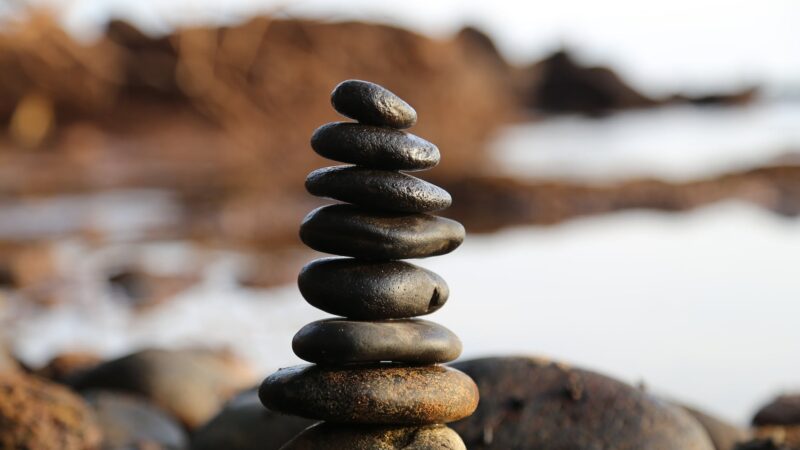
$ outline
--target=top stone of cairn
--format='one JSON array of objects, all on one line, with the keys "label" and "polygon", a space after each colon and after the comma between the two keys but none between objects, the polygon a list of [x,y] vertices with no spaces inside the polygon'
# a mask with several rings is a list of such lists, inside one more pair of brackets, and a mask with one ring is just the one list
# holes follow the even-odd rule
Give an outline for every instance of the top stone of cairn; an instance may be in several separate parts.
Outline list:
[{"label": "top stone of cairn", "polygon": [[331,102],[334,109],[343,115],[364,124],[402,129],[410,127],[416,123],[417,115],[415,110],[398,96],[382,86],[369,82],[358,80],[346,80],[335,87],[331,95]]}]

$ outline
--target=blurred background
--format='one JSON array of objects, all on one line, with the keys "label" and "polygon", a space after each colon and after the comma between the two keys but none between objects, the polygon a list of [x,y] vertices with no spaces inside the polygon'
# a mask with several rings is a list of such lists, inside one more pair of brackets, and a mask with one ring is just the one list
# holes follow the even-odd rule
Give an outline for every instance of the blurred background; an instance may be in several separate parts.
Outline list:
[{"label": "blurred background", "polygon": [[442,164],[421,176],[451,191],[455,205],[442,214],[463,222],[469,234],[463,246],[451,255],[418,262],[444,276],[452,291],[449,305],[431,317],[462,337],[466,357],[513,354],[544,355],[575,363],[699,406],[737,424],[746,424],[759,405],[781,392],[800,389],[800,45],[800,3],[790,0],[759,2],[677,0],[657,3],[628,0],[539,2],[486,1],[305,1],[7,0],[0,4],[0,324],[7,353],[33,371],[60,355],[113,358],[144,348],[211,348],[226,351],[251,368],[256,380],[276,368],[298,363],[290,348],[291,335],[305,323],[325,316],[303,301],[294,283],[300,267],[318,255],[300,245],[296,230],[305,213],[326,202],[306,194],[302,184],[308,171],[331,164],[311,151],[308,141],[315,127],[339,118],[329,105],[329,93],[340,80],[355,78],[381,83],[408,101],[420,114],[413,132],[439,145]]}]

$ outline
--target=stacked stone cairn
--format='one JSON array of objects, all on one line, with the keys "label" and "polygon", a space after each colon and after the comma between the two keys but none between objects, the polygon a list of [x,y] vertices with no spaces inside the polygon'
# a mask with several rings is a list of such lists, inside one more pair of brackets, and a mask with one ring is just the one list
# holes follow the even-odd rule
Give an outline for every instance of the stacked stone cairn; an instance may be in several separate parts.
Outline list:
[{"label": "stacked stone cairn", "polygon": [[314,260],[302,269],[298,282],[302,295],[312,306],[342,318],[315,321],[303,327],[293,338],[293,352],[311,364],[282,369],[264,379],[258,394],[264,406],[276,411],[324,421],[309,428],[283,447],[287,449],[465,449],[459,436],[444,424],[469,416],[478,405],[478,390],[474,382],[463,373],[439,364],[457,359],[463,346],[457,336],[441,325],[412,317],[430,314],[443,306],[449,294],[445,281],[433,272],[400,260],[435,256],[451,252],[463,242],[464,229],[458,222],[427,214],[450,206],[451,196],[441,188],[405,173],[431,168],[440,161],[438,147],[403,130],[416,122],[416,111],[396,95],[377,84],[350,79],[338,85],[332,93],[332,106],[340,113],[359,122],[331,122],[314,131],[310,144],[320,156],[350,164],[318,169],[308,175],[305,186],[311,194],[346,202],[321,207],[308,214],[300,227],[300,237],[306,245],[318,251],[343,256]]}]

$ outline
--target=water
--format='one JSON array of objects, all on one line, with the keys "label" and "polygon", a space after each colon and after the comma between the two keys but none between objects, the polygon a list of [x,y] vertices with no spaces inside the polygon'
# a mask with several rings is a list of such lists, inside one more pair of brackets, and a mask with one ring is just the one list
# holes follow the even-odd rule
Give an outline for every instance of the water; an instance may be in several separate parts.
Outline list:
[{"label": "water", "polygon": [[[472,236],[452,255],[420,262],[444,276],[453,290],[449,304],[431,317],[461,335],[467,357],[501,354],[545,355],[607,373],[632,383],[644,381],[653,391],[700,406],[744,424],[758,405],[783,389],[800,389],[800,358],[800,328],[795,325],[800,312],[800,283],[796,269],[800,264],[800,221],[783,219],[745,204],[722,204],[685,214],[633,212],[586,219],[551,228],[525,227],[486,236]],[[259,291],[238,287],[233,280],[236,255],[185,253],[186,260],[216,257],[202,283],[162,306],[133,315],[124,304],[98,298],[100,291],[93,291],[94,305],[70,303],[42,312],[32,319],[6,324],[16,350],[30,362],[39,364],[60,350],[83,348],[111,356],[149,345],[172,347],[205,345],[229,347],[252,362],[262,373],[300,362],[290,350],[291,337],[304,323],[327,316],[304,302],[294,286]]]},{"label": "water", "polygon": [[502,170],[514,176],[585,180],[601,182],[645,176],[677,181],[682,181],[716,176],[729,171],[748,169],[769,163],[792,152],[800,152],[800,102],[766,102],[742,107],[720,108],[701,108],[686,106],[627,112],[600,119],[570,116],[515,126],[499,135],[492,145]]}]

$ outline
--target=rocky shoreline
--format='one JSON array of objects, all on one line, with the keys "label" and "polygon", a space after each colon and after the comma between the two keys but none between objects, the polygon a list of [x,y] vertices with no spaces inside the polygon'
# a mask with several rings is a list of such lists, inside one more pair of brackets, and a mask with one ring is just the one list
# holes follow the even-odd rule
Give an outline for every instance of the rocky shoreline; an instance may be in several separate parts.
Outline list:
[{"label": "rocky shoreline", "polygon": [[[17,364],[3,352],[0,358],[0,412],[0,448],[58,448],[62,449],[131,448],[174,450],[224,448],[232,450],[277,449],[315,421],[276,413],[263,409],[254,387],[257,376],[241,361],[225,353],[194,350],[145,350],[107,361],[82,359],[72,366],[63,366],[67,354],[34,372]],[[452,365],[475,379],[482,399],[474,415],[452,425],[470,449],[494,449],[547,447],[614,448],[628,445],[638,448],[721,450],[772,449],[793,450],[799,448],[800,404],[798,395],[784,395],[767,404],[755,414],[751,428],[731,424],[693,408],[666,401],[643,390],[598,373],[545,359],[530,357],[492,357],[457,362]],[[387,449],[402,448],[403,433],[395,437],[385,435]],[[54,364],[60,365],[59,378],[52,378]],[[570,433],[559,432],[568,425]]]}]

